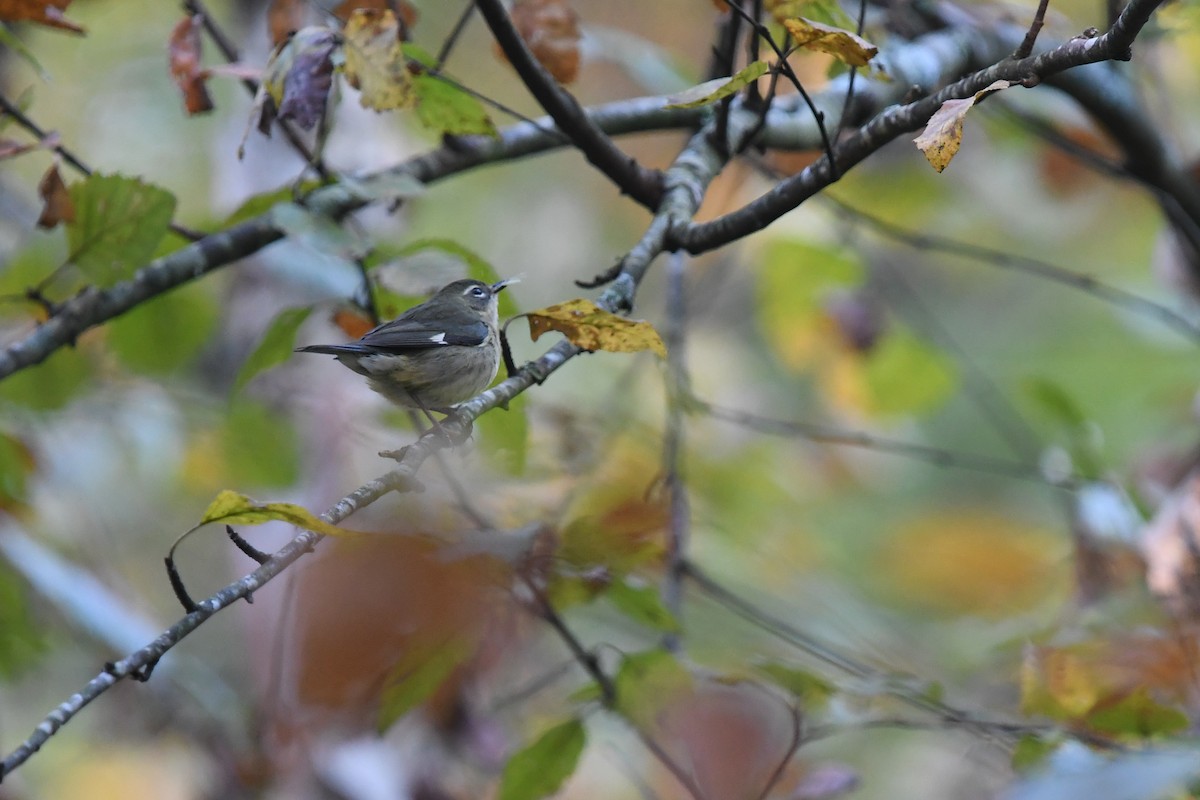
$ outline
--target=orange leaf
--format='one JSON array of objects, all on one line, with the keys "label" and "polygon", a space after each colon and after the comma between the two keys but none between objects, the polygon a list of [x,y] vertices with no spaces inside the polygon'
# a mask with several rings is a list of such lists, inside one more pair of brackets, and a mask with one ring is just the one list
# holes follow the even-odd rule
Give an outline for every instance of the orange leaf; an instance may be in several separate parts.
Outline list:
[{"label": "orange leaf", "polygon": [[511,14],[515,26],[535,57],[559,83],[570,83],[577,77],[580,64],[578,16],[564,0],[521,0],[514,5]]},{"label": "orange leaf", "polygon": [[371,319],[358,308],[341,308],[334,313],[333,322],[352,339],[359,339],[375,326]]},{"label": "orange leaf", "polygon": [[63,12],[72,0],[0,0],[0,21],[28,21],[80,34],[86,33],[84,29],[66,19]]},{"label": "orange leaf", "polygon": [[43,209],[37,223],[40,228],[52,228],[61,222],[72,223],[75,219],[75,210],[66,186],[55,164],[51,166],[43,176],[38,185],[38,193],[44,204]]},{"label": "orange leaf", "polygon": [[201,50],[201,33],[202,19],[199,14],[180,21],[173,30],[168,43],[169,63],[172,77],[184,95],[185,109],[189,115],[211,111],[214,106],[206,87],[208,73],[200,68]]}]

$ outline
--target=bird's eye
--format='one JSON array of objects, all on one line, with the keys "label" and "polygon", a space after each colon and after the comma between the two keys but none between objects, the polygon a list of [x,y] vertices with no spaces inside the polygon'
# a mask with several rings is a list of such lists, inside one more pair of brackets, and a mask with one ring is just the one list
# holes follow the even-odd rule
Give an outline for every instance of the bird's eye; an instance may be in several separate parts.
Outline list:
[{"label": "bird's eye", "polygon": [[478,298],[482,298],[486,296],[486,293],[484,289],[480,287],[474,287],[471,291],[472,295]]}]

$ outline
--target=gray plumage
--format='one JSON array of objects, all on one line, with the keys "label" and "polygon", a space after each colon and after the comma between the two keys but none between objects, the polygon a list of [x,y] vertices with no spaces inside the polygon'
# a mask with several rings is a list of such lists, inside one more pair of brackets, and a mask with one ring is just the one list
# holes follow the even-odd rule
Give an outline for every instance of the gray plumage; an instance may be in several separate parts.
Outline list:
[{"label": "gray plumage", "polygon": [[298,348],[298,352],[333,354],[343,365],[368,378],[369,387],[401,407],[445,411],[479,393],[489,385],[497,373],[500,357],[498,326],[497,293],[513,281],[501,281],[491,286],[479,280],[468,279],[453,282],[440,290],[429,300],[370,331],[357,341],[339,345],[314,345]]}]

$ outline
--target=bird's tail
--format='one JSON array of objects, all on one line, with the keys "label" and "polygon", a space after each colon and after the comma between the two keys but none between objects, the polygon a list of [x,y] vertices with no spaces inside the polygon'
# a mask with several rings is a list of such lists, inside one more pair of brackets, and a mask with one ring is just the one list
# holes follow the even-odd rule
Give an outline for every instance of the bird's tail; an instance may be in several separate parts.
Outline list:
[{"label": "bird's tail", "polygon": [[349,343],[338,345],[311,345],[297,348],[295,352],[304,352],[336,355],[360,355],[367,354],[369,351],[361,345],[356,343]]}]

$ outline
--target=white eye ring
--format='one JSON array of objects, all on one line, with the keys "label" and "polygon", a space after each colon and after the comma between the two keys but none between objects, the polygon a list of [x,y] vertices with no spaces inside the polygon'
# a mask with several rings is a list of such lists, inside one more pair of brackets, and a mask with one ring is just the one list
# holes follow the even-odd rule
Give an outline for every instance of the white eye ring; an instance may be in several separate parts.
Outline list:
[{"label": "white eye ring", "polygon": [[486,296],[486,292],[482,288],[478,287],[471,288],[471,293],[476,297],[481,298]]}]

